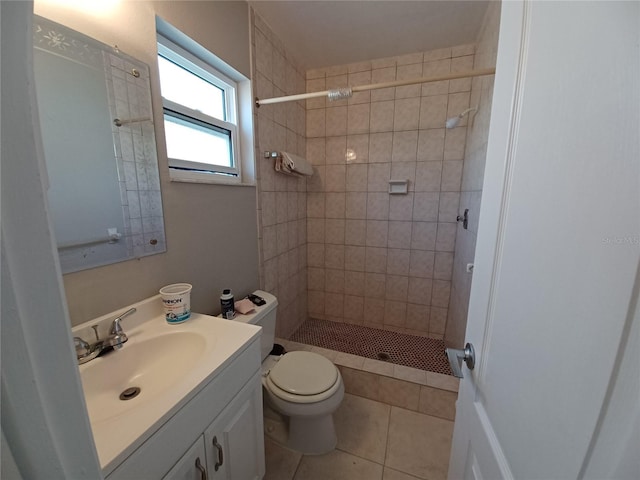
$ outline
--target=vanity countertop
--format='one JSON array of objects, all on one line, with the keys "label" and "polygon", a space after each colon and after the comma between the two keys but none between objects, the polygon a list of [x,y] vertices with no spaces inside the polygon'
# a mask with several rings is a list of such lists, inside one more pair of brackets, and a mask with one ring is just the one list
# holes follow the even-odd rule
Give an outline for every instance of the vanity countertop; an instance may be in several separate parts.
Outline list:
[{"label": "vanity countertop", "polygon": [[[138,311],[123,321],[122,326],[129,339],[121,349],[97,358],[79,366],[87,408],[101,467],[106,475],[131,454],[168,420],[191,400],[202,388],[213,380],[260,336],[260,327],[195,313],[184,323],[172,326],[165,321],[160,297],[156,296],[73,328],[73,334],[89,341],[94,334],[90,325],[99,324],[99,331],[104,331],[112,319],[133,306]],[[129,387],[140,387],[140,394],[129,400],[120,400],[119,395]],[[255,366],[257,371],[260,367],[258,358]]]}]

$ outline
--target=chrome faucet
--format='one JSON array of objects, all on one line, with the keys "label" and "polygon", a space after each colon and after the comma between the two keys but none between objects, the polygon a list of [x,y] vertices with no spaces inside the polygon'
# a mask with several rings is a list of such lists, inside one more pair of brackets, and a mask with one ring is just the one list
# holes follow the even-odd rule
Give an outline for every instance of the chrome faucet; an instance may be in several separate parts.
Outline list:
[{"label": "chrome faucet", "polygon": [[100,339],[97,330],[97,325],[91,326],[94,330],[96,338],[95,342],[91,344],[79,337],[74,337],[74,342],[78,363],[83,364],[95,358],[108,348],[120,349],[128,339],[122,328],[121,323],[124,318],[136,312],[136,308],[131,308],[114,319],[110,329],[109,334],[106,338]]}]

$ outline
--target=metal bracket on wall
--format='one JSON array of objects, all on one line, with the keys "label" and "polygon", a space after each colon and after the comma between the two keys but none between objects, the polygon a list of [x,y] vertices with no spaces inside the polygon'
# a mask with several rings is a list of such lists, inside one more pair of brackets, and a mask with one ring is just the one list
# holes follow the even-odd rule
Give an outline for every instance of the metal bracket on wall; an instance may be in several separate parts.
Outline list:
[{"label": "metal bracket on wall", "polygon": [[462,222],[462,225],[464,229],[468,229],[468,217],[469,209],[465,209],[463,215],[458,215],[456,219],[458,223],[459,222]]}]

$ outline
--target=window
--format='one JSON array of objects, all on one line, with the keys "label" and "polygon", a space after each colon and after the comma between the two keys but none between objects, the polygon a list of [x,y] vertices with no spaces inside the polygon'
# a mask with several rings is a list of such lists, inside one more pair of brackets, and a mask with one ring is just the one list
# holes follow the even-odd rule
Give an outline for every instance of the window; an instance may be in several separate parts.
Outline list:
[{"label": "window", "polygon": [[240,163],[239,159],[237,83],[226,76],[213,67],[167,39],[158,35],[158,59],[164,116],[164,125],[170,170],[213,175],[228,183],[240,182]]}]

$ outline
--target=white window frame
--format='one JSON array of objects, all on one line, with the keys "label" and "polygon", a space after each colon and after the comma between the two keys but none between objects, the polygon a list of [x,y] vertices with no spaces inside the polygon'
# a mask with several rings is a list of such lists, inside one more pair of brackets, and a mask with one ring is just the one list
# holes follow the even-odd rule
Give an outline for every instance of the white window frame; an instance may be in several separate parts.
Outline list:
[{"label": "white window frame", "polygon": [[229,167],[179,159],[168,158],[171,180],[209,183],[227,183],[238,184],[242,182],[240,151],[240,141],[238,133],[238,84],[214,67],[158,33],[157,37],[158,55],[163,57],[221,89],[224,93],[225,113],[225,119],[219,119],[163,98],[163,116],[170,116],[197,127],[219,130],[228,131],[230,139],[233,166]]}]

